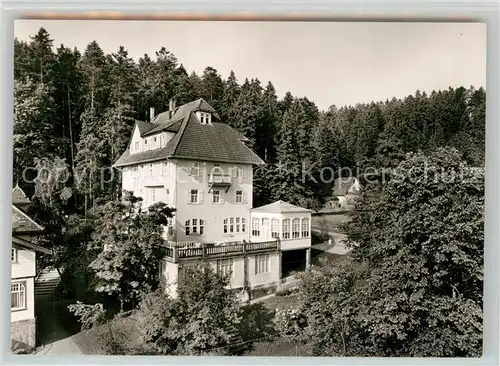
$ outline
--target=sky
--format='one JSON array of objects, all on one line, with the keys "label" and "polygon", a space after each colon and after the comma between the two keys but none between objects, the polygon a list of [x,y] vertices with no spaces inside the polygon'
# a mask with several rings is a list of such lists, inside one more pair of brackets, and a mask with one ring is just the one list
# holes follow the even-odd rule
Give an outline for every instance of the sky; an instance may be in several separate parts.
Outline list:
[{"label": "sky", "polygon": [[14,34],[18,39],[28,41],[42,26],[48,31],[56,46],[76,47],[83,52],[87,44],[95,39],[106,53],[116,52],[120,45],[127,49],[130,56],[137,60],[146,53],[154,57],[155,52],[164,46],[173,53],[189,72],[201,74],[206,66],[215,67],[224,79],[234,70],[239,83],[243,83],[245,78],[258,78],[264,87],[271,80],[280,98],[289,90],[296,97],[308,97],[323,111],[332,105],[340,106],[403,97],[418,90],[429,92],[450,87],[465,86],[484,87],[486,82],[486,25],[479,23],[451,23],[281,22],[207,21],[52,20],[41,19],[37,20],[16,20]]}]

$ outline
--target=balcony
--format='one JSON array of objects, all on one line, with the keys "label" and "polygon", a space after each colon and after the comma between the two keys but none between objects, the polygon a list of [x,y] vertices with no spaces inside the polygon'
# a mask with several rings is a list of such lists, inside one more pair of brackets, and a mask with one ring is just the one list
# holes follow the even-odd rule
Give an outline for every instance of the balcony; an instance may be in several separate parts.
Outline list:
[{"label": "balcony", "polygon": [[277,251],[280,250],[280,243],[277,239],[272,241],[254,242],[226,243],[228,244],[217,245],[206,243],[205,244],[199,243],[193,245],[190,243],[186,245],[179,243],[174,246],[169,245],[163,248],[164,255],[172,262],[177,262],[180,260],[210,258],[217,258],[223,256],[241,256],[246,254]]},{"label": "balcony", "polygon": [[225,187],[227,192],[232,183],[232,180],[230,175],[224,174],[213,174],[213,173],[208,175],[208,183],[210,187],[210,188],[215,187]]}]

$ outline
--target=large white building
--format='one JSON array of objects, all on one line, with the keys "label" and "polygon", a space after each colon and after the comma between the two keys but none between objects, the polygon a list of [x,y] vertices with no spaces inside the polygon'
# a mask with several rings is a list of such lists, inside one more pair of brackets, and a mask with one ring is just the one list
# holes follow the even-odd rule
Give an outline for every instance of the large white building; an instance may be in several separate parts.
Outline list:
[{"label": "large white building", "polygon": [[164,232],[168,244],[161,272],[172,286],[174,294],[179,272],[183,266],[199,263],[201,259],[208,260],[220,271],[231,273],[231,287],[239,289],[275,288],[282,276],[282,251],[302,251],[304,265],[310,264],[310,211],[281,201],[261,208],[252,209],[253,166],[265,163],[245,144],[247,139],[228,125],[222,122],[217,112],[203,98],[177,107],[171,101],[169,111],[151,117],[151,122],[136,122],[128,148],[113,166],[122,170],[122,188],[143,199],[143,204],[145,208],[157,202],[164,202],[175,209],[175,216]]}]

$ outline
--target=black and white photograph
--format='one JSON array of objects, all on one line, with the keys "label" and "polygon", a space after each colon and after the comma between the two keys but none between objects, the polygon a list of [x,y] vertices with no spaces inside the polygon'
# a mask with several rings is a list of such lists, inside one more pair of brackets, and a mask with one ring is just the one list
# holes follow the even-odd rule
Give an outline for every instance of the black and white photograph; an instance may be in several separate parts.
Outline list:
[{"label": "black and white photograph", "polygon": [[486,24],[476,22],[119,20],[49,19],[18,19],[14,22],[11,295],[11,353],[17,355],[81,355],[360,357],[478,358],[483,356],[486,67]]}]

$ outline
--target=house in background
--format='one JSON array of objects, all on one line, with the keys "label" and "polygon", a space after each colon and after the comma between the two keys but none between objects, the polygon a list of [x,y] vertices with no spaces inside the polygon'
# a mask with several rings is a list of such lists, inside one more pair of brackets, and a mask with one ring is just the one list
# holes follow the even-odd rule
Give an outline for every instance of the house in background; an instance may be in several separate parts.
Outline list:
[{"label": "house in background", "polygon": [[20,187],[16,185],[12,192],[12,237],[11,260],[11,334],[12,344],[14,348],[20,348],[29,349],[35,347],[36,343],[35,295],[34,292],[36,272],[36,252],[47,253],[51,250],[32,243],[32,239],[43,231],[43,228],[30,217],[25,211],[30,202],[25,194]]},{"label": "house in background", "polygon": [[289,251],[301,254],[304,267],[308,262],[307,251],[310,246],[310,212],[282,201],[253,210],[253,167],[264,163],[245,143],[248,139],[221,121],[217,112],[203,98],[177,107],[172,100],[168,111],[153,117],[154,110],[150,111],[151,122],[137,122],[135,126],[127,149],[113,166],[122,170],[122,188],[143,199],[144,209],[157,202],[164,202],[175,209],[175,215],[164,231],[166,243],[164,259],[160,263],[160,276],[166,280],[170,292],[175,296],[183,268],[205,261],[210,263],[218,272],[230,274],[232,289],[241,289],[247,299],[250,293],[273,291],[277,286],[282,276],[282,251]]},{"label": "house in background", "polygon": [[340,211],[353,209],[352,208],[355,200],[359,195],[361,191],[361,187],[357,178],[353,177],[341,178],[343,177],[335,179],[334,184],[333,183],[332,195],[325,205],[325,210]]}]

